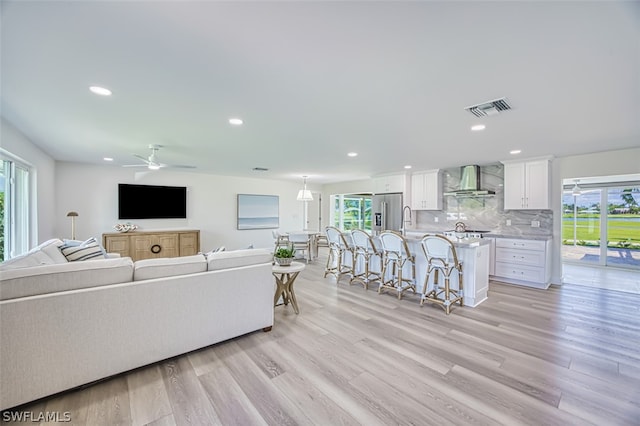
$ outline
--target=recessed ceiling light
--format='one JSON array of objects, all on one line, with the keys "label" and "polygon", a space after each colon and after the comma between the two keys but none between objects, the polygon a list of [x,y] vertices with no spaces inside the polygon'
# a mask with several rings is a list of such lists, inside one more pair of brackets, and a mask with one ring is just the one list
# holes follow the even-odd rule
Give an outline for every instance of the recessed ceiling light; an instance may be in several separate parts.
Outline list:
[{"label": "recessed ceiling light", "polygon": [[104,157],[103,160],[109,162],[113,161],[114,159],[110,157]]},{"label": "recessed ceiling light", "polygon": [[90,85],[89,90],[95,94],[103,96],[109,96],[113,93],[108,89],[103,87],[97,86],[91,86]]},{"label": "recessed ceiling light", "polygon": [[229,124],[238,126],[243,124],[243,120],[239,118],[230,118],[229,120]]},{"label": "recessed ceiling light", "polygon": [[404,168],[406,169],[410,169],[413,167],[410,165],[405,165]]},{"label": "recessed ceiling light", "polygon": [[479,124],[471,126],[471,130],[474,131],[480,131],[485,129],[487,127],[483,124]]},{"label": "recessed ceiling light", "polygon": [[512,155],[516,155],[521,153],[521,150],[511,150],[510,153]]},{"label": "recessed ceiling light", "polygon": [[350,157],[355,157],[359,154],[355,152],[349,152],[347,155]]}]

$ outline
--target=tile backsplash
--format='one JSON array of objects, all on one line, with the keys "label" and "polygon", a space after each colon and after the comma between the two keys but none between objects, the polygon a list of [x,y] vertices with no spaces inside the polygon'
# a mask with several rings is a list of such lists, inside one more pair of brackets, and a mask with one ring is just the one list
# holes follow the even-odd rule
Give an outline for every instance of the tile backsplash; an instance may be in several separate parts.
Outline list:
[{"label": "tile backsplash", "polygon": [[[455,222],[462,221],[470,229],[491,231],[497,233],[516,235],[528,235],[547,236],[552,235],[552,225],[553,215],[551,210],[516,210],[504,211],[503,187],[504,183],[504,166],[500,163],[481,166],[481,189],[495,191],[495,195],[465,198],[452,196],[444,196],[443,211],[413,211],[415,229],[436,232],[454,229]],[[443,169],[443,192],[455,191],[459,188],[460,174],[461,168]],[[532,226],[532,222],[539,222],[539,227]]]}]

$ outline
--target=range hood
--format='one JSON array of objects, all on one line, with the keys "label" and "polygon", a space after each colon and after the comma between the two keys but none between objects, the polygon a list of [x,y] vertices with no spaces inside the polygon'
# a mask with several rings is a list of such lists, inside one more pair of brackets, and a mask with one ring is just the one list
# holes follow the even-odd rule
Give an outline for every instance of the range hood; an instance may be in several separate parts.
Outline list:
[{"label": "range hood", "polygon": [[461,166],[460,180],[459,189],[454,191],[444,193],[445,196],[467,197],[495,195],[495,192],[481,188],[480,179],[480,166],[476,165]]}]

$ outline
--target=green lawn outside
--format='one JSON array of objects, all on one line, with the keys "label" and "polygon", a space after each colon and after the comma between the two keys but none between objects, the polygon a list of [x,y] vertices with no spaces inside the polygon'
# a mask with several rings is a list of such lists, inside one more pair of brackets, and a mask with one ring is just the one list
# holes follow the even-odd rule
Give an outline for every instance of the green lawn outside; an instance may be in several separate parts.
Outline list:
[{"label": "green lawn outside", "polygon": [[[640,219],[640,215],[624,215],[623,218],[638,218],[639,220],[635,221],[623,220],[616,220],[616,216],[609,215],[608,224],[609,222],[608,235],[609,247],[619,247],[622,241],[624,245],[633,244],[633,248],[640,248]],[[592,221],[578,221],[577,231],[576,239],[590,245],[598,245],[600,238],[600,228],[599,215],[588,214],[590,215],[578,215],[578,219],[585,218],[592,218]],[[573,235],[574,229],[572,220],[563,220],[562,238],[565,244],[573,244]],[[567,219],[572,219],[573,215],[566,215],[562,216]]]}]

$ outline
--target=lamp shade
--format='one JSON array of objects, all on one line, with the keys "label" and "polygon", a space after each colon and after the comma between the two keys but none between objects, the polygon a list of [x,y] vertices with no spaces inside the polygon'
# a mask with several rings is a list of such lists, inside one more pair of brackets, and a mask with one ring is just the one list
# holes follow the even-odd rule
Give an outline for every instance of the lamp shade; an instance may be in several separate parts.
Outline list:
[{"label": "lamp shade", "polygon": [[311,191],[306,189],[302,189],[298,191],[297,200],[300,201],[313,201],[313,197]]},{"label": "lamp shade", "polygon": [[79,216],[77,212],[73,211],[71,211],[67,213],[67,217],[77,217]]}]

